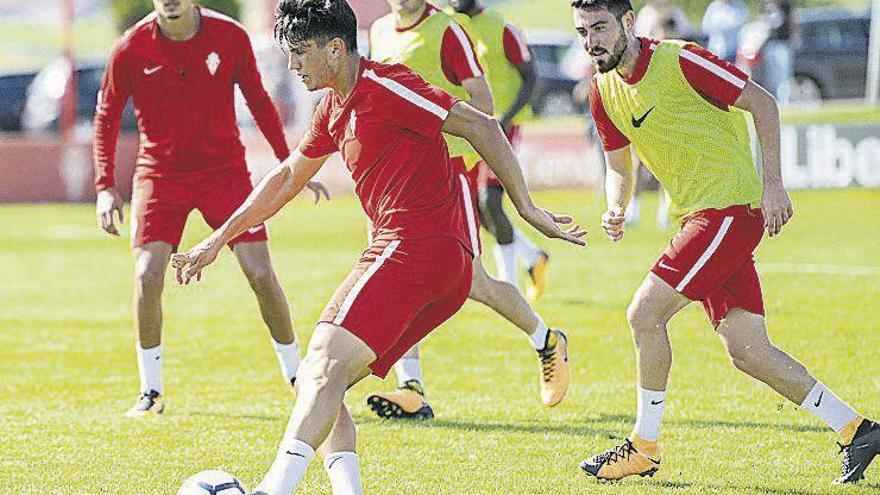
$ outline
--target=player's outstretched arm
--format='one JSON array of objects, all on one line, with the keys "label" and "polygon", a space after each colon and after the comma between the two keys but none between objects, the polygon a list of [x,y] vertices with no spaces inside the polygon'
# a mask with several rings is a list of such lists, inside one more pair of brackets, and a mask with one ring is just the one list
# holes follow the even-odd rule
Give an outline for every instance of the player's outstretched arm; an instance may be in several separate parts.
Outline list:
[{"label": "player's outstretched arm", "polygon": [[782,181],[780,153],[780,126],[779,109],[774,97],[762,87],[749,80],[735,103],[736,107],[749,112],[753,115],[756,131],[761,146],[762,158],[762,166],[764,190],[761,205],[764,218],[764,225],[770,237],[779,234],[782,228],[793,216],[792,204]]},{"label": "player's outstretched arm", "polygon": [[260,181],[245,201],[230,217],[224,224],[204,240],[187,252],[173,255],[171,263],[176,272],[178,283],[187,284],[194,278],[199,281],[202,269],[214,262],[223,246],[248,229],[261,224],[271,217],[296,196],[309,182],[326,160],[327,156],[315,159],[306,157],[297,150],[292,153],[290,157]]},{"label": "player's outstretched arm", "polygon": [[467,80],[462,81],[462,85],[465,89],[469,98],[468,103],[476,109],[488,115],[494,115],[494,101],[491,89],[485,76],[481,75],[482,76],[465,79]]},{"label": "player's outstretched arm", "polygon": [[487,163],[505,188],[520,216],[541,233],[548,237],[559,238],[578,245],[587,245],[583,237],[587,232],[576,225],[564,231],[560,226],[572,223],[572,217],[565,215],[557,215],[539,208],[533,203],[516,157],[497,120],[477,110],[465,102],[458,102],[451,108],[442,128],[444,132],[466,139]]},{"label": "player's outstretched arm", "polygon": [[625,210],[632,197],[634,186],[634,173],[630,145],[618,149],[605,152],[606,168],[606,183],[605,187],[606,193],[607,211],[602,215],[601,224],[607,237],[616,242],[622,239],[624,235]]}]

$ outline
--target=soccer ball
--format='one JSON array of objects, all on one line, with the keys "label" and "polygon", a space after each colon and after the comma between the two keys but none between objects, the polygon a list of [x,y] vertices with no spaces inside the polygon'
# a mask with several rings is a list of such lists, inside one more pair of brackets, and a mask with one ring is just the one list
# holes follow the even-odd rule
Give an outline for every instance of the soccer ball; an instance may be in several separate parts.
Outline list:
[{"label": "soccer ball", "polygon": [[247,491],[240,481],[232,475],[223,471],[217,470],[207,470],[196,474],[187,479],[179,489],[176,495],[245,495]]}]

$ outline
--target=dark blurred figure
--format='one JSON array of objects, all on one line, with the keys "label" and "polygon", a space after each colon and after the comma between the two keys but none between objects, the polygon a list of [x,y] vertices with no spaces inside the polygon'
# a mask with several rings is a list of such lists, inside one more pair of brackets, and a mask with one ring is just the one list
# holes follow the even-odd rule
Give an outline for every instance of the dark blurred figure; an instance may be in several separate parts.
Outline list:
[{"label": "dark blurred figure", "polygon": [[791,96],[791,87],[794,76],[793,71],[793,47],[796,37],[796,25],[794,19],[794,10],[791,0],[769,0],[765,5],[765,9],[762,17],[769,27],[769,35],[764,48],[764,53],[766,68],[766,87],[782,105],[789,103]]}]

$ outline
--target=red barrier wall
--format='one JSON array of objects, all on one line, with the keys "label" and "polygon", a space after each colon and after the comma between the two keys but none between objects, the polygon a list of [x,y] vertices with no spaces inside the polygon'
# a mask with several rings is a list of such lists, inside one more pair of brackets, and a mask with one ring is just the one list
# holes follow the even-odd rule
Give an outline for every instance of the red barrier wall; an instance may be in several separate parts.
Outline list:
[{"label": "red barrier wall", "polygon": [[[0,203],[31,202],[93,201],[94,197],[93,181],[94,173],[91,155],[91,144],[87,139],[72,143],[65,148],[59,139],[53,137],[18,135],[0,135]],[[595,167],[589,163],[590,146],[581,132],[526,132],[521,143],[520,155],[527,179],[532,188],[570,187],[588,186],[595,181]],[[255,182],[278,163],[261,134],[253,129],[244,129],[241,135],[247,150],[247,159]],[[131,182],[137,150],[137,135],[122,135],[118,143],[116,162],[117,185],[125,198],[130,196]],[[335,194],[352,192],[352,184],[349,173],[337,155],[316,176]],[[301,133],[289,130],[288,137],[290,143],[297,142]]]}]

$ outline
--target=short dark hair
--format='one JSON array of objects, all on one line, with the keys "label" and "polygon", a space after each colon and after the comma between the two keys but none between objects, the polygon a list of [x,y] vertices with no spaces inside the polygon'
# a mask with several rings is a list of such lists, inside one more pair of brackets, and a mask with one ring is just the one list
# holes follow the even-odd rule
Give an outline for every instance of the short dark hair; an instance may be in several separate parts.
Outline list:
[{"label": "short dark hair", "polygon": [[629,11],[634,11],[630,0],[572,0],[571,7],[578,9],[590,11],[591,10],[607,10],[610,12],[619,20]]},{"label": "short dark hair", "polygon": [[292,44],[305,42],[311,39],[315,39],[325,44],[334,38],[341,38],[349,51],[357,51],[357,18],[346,0],[281,0],[275,13],[274,37],[283,48],[289,49]]}]

